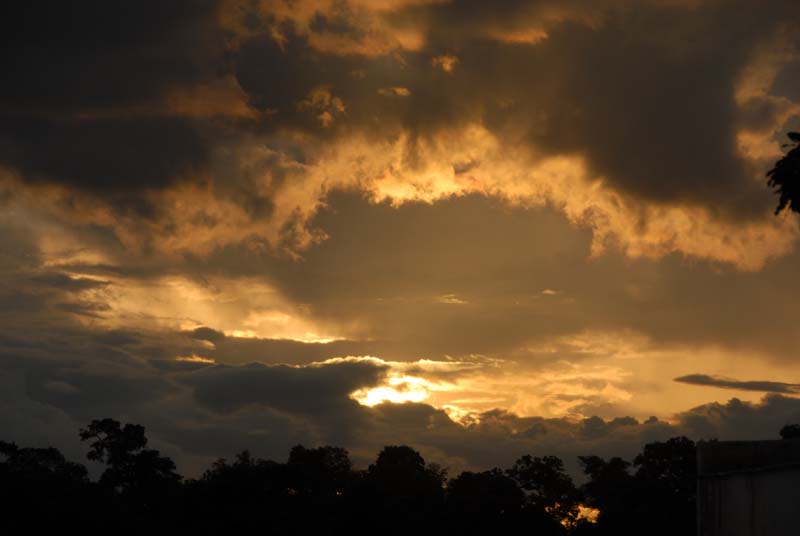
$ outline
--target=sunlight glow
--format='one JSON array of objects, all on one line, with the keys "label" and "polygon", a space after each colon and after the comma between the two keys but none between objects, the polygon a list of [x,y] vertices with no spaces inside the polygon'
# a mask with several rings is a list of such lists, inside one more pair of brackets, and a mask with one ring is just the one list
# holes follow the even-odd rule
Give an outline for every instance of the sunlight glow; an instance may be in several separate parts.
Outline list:
[{"label": "sunlight glow", "polygon": [[445,404],[440,407],[448,416],[452,421],[466,427],[480,423],[480,416],[476,412],[464,409],[452,404]]},{"label": "sunlight glow", "polygon": [[577,520],[585,520],[591,523],[596,523],[600,513],[599,509],[583,505],[579,505],[578,510]]},{"label": "sunlight glow", "polygon": [[180,356],[175,358],[176,361],[183,362],[201,363],[210,364],[214,364],[217,362],[213,359],[200,356],[194,354],[190,356]]},{"label": "sunlight glow", "polygon": [[431,382],[419,377],[403,375],[391,375],[388,379],[386,385],[365,389],[360,389],[351,393],[350,397],[363,405],[370,406],[374,406],[385,402],[398,403],[412,402],[417,403],[424,401],[429,397],[431,388]]}]

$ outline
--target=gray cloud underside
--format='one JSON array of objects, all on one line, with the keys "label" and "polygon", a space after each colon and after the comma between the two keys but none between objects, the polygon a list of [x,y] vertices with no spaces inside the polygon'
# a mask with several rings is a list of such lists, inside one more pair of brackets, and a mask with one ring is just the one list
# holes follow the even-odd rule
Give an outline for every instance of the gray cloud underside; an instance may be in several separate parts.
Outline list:
[{"label": "gray cloud underside", "polygon": [[795,384],[770,381],[741,381],[723,377],[700,374],[692,374],[675,378],[675,381],[694,385],[714,387],[729,389],[787,394],[797,394],[800,390],[800,384]]},{"label": "gray cloud underside", "polygon": [[156,445],[177,459],[183,470],[195,474],[215,456],[232,456],[238,449],[250,448],[259,455],[282,459],[294,443],[344,445],[364,465],[384,443],[409,443],[419,447],[426,456],[456,469],[507,465],[523,452],[564,456],[573,471],[577,470],[575,456],[588,454],[632,456],[643,443],[683,434],[698,438],[773,438],[782,425],[800,419],[800,401],[772,394],[756,405],[734,399],[724,404],[708,404],[674,416],[672,424],[653,418],[643,423],[629,417],[610,419],[594,417],[579,421],[518,416],[500,409],[482,413],[479,423],[465,428],[453,422],[444,412],[425,404],[384,404],[373,407],[361,406],[346,395],[355,388],[374,385],[385,372],[381,366],[368,361],[338,362],[318,366],[189,364],[183,367],[163,367],[162,362],[133,354],[122,344],[130,341],[121,333],[74,333],[70,336],[3,339],[0,343],[3,401],[0,422],[7,438],[22,443],[59,445],[75,458],[82,457],[82,448],[77,442],[76,429],[92,418],[106,416],[146,424]]}]

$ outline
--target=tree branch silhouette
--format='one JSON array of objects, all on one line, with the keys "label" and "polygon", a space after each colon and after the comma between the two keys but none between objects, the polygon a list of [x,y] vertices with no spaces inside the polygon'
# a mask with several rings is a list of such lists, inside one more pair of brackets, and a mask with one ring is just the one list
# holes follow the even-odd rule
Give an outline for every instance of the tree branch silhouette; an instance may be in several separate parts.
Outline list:
[{"label": "tree branch silhouette", "polygon": [[783,148],[792,147],[781,159],[777,161],[773,168],[767,172],[768,186],[772,187],[779,196],[778,206],[775,210],[776,215],[787,207],[794,212],[800,212],[800,132],[791,132],[786,134],[792,143],[783,144]]}]

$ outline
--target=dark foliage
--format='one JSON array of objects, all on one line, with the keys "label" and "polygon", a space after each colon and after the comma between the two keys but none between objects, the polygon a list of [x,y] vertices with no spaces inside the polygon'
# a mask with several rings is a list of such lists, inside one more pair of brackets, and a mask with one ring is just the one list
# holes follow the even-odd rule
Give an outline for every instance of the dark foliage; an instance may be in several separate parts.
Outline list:
[{"label": "dark foliage", "polygon": [[16,444],[0,441],[0,471],[0,511],[7,513],[0,516],[0,534],[19,534],[32,533],[39,529],[53,529],[66,522],[75,526],[87,525],[91,521],[93,505],[98,497],[95,487],[89,481],[86,468],[79,464],[67,461],[56,448],[20,448]]},{"label": "dark foliage", "polygon": [[[297,444],[284,463],[255,458],[245,449],[231,462],[220,458],[198,479],[183,480],[176,472],[173,461],[148,448],[144,427],[108,419],[92,421],[79,435],[89,446],[88,458],[107,466],[96,483],[88,479],[86,467],[66,460],[56,448],[21,448],[12,443],[0,442],[0,499],[6,513],[0,517],[0,529],[9,534],[47,530],[141,534],[168,530],[181,533],[224,534],[410,533],[502,534],[525,533],[543,536],[655,534],[691,534],[694,529],[695,476],[695,443],[682,437],[647,445],[631,464],[619,458],[580,457],[587,481],[577,488],[556,456],[522,456],[508,470],[468,471],[448,480],[444,469],[425,460],[418,451],[406,445],[386,446],[366,470],[353,469],[347,450],[331,446],[308,448]],[[601,510],[595,524],[582,519],[578,510],[585,505]]]},{"label": "dark foliage", "polygon": [[565,520],[569,523],[574,523],[577,515],[581,496],[570,477],[565,472],[562,460],[555,456],[535,457],[524,455],[506,472],[526,494],[525,502],[527,507],[541,513],[553,514],[558,519]]},{"label": "dark foliage", "polygon": [[500,469],[494,469],[478,473],[464,472],[456,478],[451,480],[448,485],[448,514],[464,529],[478,525],[486,528],[497,527],[506,527],[515,521],[515,515],[522,510],[524,502],[524,494],[517,484]]},{"label": "dark foliage", "polygon": [[800,424],[787,424],[781,428],[779,433],[782,439],[796,439],[800,438]]},{"label": "dark foliage", "polygon": [[775,212],[777,214],[788,206],[793,212],[800,212],[800,132],[789,132],[788,136],[791,142],[783,147],[792,147],[787,154],[783,156],[767,174],[769,187],[774,188],[779,197],[779,202]]},{"label": "dark foliage", "polygon": [[142,520],[153,518],[165,519],[169,517],[172,504],[180,495],[180,476],[175,472],[176,468],[174,462],[169,458],[160,456],[159,451],[145,448],[147,444],[144,426],[126,424],[123,428],[119,422],[112,419],[92,420],[87,428],[79,430],[81,441],[90,441],[90,449],[86,457],[90,460],[102,462],[107,466],[98,483],[101,492],[116,505],[116,509],[130,519],[127,529],[133,531]]},{"label": "dark foliage", "polygon": [[598,522],[591,533],[596,534],[632,535],[645,533],[655,535],[693,534],[696,514],[696,448],[694,442],[684,437],[676,437],[667,441],[647,444],[641,453],[635,457],[633,464],[616,457],[607,461],[596,456],[579,457],[589,481],[583,486],[584,502],[600,510]]}]

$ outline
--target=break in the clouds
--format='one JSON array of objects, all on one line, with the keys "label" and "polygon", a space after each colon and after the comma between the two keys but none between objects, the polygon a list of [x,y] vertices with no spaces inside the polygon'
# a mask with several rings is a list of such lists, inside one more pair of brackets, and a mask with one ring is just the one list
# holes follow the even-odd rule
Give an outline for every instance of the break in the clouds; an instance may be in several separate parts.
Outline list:
[{"label": "break in the clouds", "polygon": [[[565,455],[635,451],[642,441],[683,433],[697,437],[768,437],[797,416],[796,380],[798,228],[796,214],[772,215],[777,201],[764,175],[781,153],[782,138],[800,119],[800,3],[784,0],[513,1],[493,4],[463,0],[332,1],[228,0],[69,3],[41,0],[3,3],[1,10],[0,169],[0,351],[4,402],[0,420],[12,439],[74,444],[71,432],[90,418],[112,416],[146,424],[161,447],[192,467],[247,446],[277,456],[294,442],[343,444],[366,461],[384,443],[408,442],[456,468],[501,464],[525,451]],[[726,388],[737,397],[725,403],[713,387]]]}]

